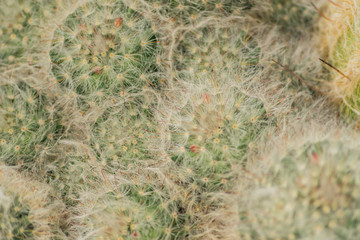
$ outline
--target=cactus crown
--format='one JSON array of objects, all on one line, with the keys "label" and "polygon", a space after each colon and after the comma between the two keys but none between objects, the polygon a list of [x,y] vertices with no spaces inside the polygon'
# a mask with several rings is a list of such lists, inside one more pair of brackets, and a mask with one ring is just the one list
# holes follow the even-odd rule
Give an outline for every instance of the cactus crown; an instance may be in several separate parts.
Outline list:
[{"label": "cactus crown", "polygon": [[359,234],[359,217],[354,213],[360,204],[360,195],[358,190],[352,190],[358,188],[357,180],[359,176],[357,160],[359,156],[358,149],[345,146],[344,142],[327,140],[313,143],[305,143],[295,149],[289,149],[287,154],[278,161],[270,160],[267,173],[260,177],[246,200],[247,204],[240,216],[243,221],[253,222],[248,229],[242,229],[245,236],[252,239],[268,238],[273,239],[281,238],[292,239],[304,238],[317,235],[319,239],[326,238],[330,239],[341,238],[352,239]]},{"label": "cactus crown", "polygon": [[342,112],[351,117],[356,118],[360,115],[359,107],[360,77],[360,73],[358,69],[360,62],[359,54],[360,50],[358,42],[359,42],[359,24],[360,24],[358,16],[360,9],[354,1],[346,1],[336,4],[330,4],[326,12],[328,19],[322,21],[320,25],[323,35],[321,40],[321,44],[324,45],[326,50],[324,55],[332,66],[330,70],[332,81],[328,84],[330,85],[331,93],[335,99],[339,99],[341,103]]},{"label": "cactus crown", "polygon": [[115,92],[124,94],[125,91],[136,92],[140,90],[144,86],[153,86],[157,85],[157,80],[153,73],[157,71],[155,65],[157,40],[149,24],[141,14],[126,6],[120,1],[107,1],[103,0],[86,2],[66,17],[63,23],[55,30],[52,48],[50,53],[53,64],[52,71],[57,81],[80,94],[88,94],[101,90]]}]

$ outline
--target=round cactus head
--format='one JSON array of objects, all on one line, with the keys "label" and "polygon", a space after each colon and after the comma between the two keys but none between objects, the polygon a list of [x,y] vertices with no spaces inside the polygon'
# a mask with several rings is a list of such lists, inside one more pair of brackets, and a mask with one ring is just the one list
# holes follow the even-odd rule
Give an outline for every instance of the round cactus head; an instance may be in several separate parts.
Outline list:
[{"label": "round cactus head", "polygon": [[359,68],[360,64],[360,19],[359,17],[360,9],[355,0],[353,1],[343,1],[340,3],[329,3],[328,11],[326,13],[327,18],[322,20],[320,27],[323,32],[320,44],[325,50],[326,65],[331,71],[331,76],[332,80],[330,82],[331,95],[336,99],[340,99],[342,109],[345,114],[355,117],[359,120],[360,114],[360,72]]},{"label": "round cactus head", "polygon": [[25,168],[31,171],[37,171],[38,167],[46,163],[45,159],[50,160],[53,156],[50,157],[50,152],[54,152],[56,141],[63,135],[65,122],[64,119],[57,114],[52,95],[46,95],[41,91],[37,91],[24,82],[0,84],[0,107],[3,114],[0,117],[0,156],[0,162],[13,166],[17,165]]},{"label": "round cactus head", "polygon": [[12,239],[31,238],[34,236],[33,229],[34,231],[34,226],[29,219],[29,207],[20,200],[18,195],[12,196],[12,198],[7,197],[6,196],[0,187],[1,204],[0,207],[0,231],[5,239]]},{"label": "round cactus head", "polygon": [[[56,8],[54,3],[52,3],[48,0],[36,0],[32,1],[16,0],[11,1],[0,1],[0,22],[2,23],[0,27],[0,65],[7,64],[21,63],[26,61],[31,62],[34,60],[32,54],[36,51],[32,51],[37,49],[41,37],[40,25],[49,19],[49,18]],[[42,7],[46,5],[46,8]]]},{"label": "round cactus head", "polygon": [[29,2],[16,0],[17,1],[2,1],[0,4],[0,20],[2,23],[0,29],[0,56],[1,60],[0,65],[3,60],[5,64],[13,63],[23,54],[26,47],[29,41],[28,30],[33,23],[33,18],[30,17],[33,13],[33,8],[36,3],[33,1]]},{"label": "round cactus head", "polygon": [[55,200],[50,201],[50,189],[44,184],[37,182],[18,173],[9,167],[4,166],[0,166],[0,231],[1,239],[7,240],[34,239],[40,239],[42,240],[60,237],[61,238],[65,236],[61,234],[62,231],[59,226],[62,208],[62,205]]},{"label": "round cactus head", "polygon": [[63,22],[59,24],[55,32],[52,47],[50,54],[53,65],[52,71],[58,82],[67,87],[73,89],[78,93],[82,94],[86,94],[103,89],[109,89],[114,92],[137,91],[146,85],[154,87],[157,83],[157,81],[153,74],[156,70],[155,61],[157,41],[155,36],[152,31],[150,25],[141,14],[127,7],[120,1],[109,1],[102,0],[83,3],[65,18]]},{"label": "round cactus head", "polygon": [[360,153],[357,147],[350,147],[346,142],[329,140],[324,140],[319,142],[301,144],[296,148],[288,149],[284,157],[264,158],[265,162],[269,164],[261,174],[257,173],[258,178],[247,196],[244,207],[240,215],[241,221],[248,223],[241,231],[243,239],[304,239],[316,236],[316,239],[356,239],[360,231],[359,216],[360,196],[358,179],[359,179],[359,160]]},{"label": "round cactus head", "polygon": [[237,71],[239,68],[247,71],[249,75],[253,75],[260,69],[257,65],[259,61],[260,49],[256,41],[252,38],[255,32],[250,32],[237,26],[238,22],[233,23],[228,21],[221,22],[215,21],[205,26],[189,32],[185,34],[179,43],[173,54],[173,61],[174,66],[177,70],[178,74],[187,74],[191,76],[198,74],[207,74],[208,71],[218,72],[231,71]]},{"label": "round cactus head", "polygon": [[[193,24],[205,19],[205,18],[209,18],[226,17],[231,15],[240,13],[242,9],[247,7],[249,4],[249,0],[240,0],[236,1],[232,0],[194,0],[196,1],[188,0],[176,0],[172,1],[162,0],[147,0],[135,2],[131,1],[134,5],[138,3],[140,6],[143,5],[147,11],[151,11],[154,15],[162,19],[166,19],[172,24],[174,23],[184,25]],[[156,29],[162,26],[159,25],[158,26],[154,26]],[[164,20],[161,25],[165,23]]]},{"label": "round cactus head", "polygon": [[37,91],[24,82],[0,84],[0,107],[3,114],[0,117],[0,154],[0,161],[10,165],[18,165],[33,170],[44,163],[44,160],[48,154],[43,154],[54,147],[57,139],[59,139],[63,132],[65,123],[60,116],[56,114],[56,108],[53,103],[51,94],[46,96],[42,91]]},{"label": "round cactus head", "polygon": [[314,23],[318,15],[316,11],[311,4],[310,1],[302,0],[249,0],[250,4],[249,5],[248,14],[252,16],[257,20],[261,20],[262,24],[267,24],[280,30],[282,35],[298,37],[303,35],[314,27]]}]

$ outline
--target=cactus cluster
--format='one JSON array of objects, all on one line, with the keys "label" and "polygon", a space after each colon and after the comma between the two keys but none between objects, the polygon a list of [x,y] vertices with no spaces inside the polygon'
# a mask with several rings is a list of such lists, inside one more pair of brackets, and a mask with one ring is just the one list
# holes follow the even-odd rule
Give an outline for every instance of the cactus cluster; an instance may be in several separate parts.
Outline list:
[{"label": "cactus cluster", "polygon": [[[327,96],[340,97],[348,110],[357,113],[357,80],[348,85],[342,77],[357,79],[358,24],[357,19],[358,4],[355,0],[342,3],[322,0],[315,3],[306,1],[212,0],[55,0],[13,0],[0,3],[0,75],[0,239],[101,239],[106,240],[141,239],[307,239],[315,236],[319,239],[356,239],[359,232],[358,160],[357,127],[345,119],[333,120],[338,113],[331,105]],[[337,71],[328,74],[316,57],[321,55],[325,63]],[[318,80],[328,76],[334,80],[325,82],[326,90]]]}]

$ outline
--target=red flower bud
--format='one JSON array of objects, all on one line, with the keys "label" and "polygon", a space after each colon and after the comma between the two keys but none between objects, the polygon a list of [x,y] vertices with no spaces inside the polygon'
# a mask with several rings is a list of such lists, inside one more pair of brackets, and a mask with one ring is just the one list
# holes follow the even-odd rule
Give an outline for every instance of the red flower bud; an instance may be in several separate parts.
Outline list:
[{"label": "red flower bud", "polygon": [[191,144],[190,151],[194,153],[198,153],[200,149],[201,148],[197,145],[192,145]]},{"label": "red flower bud", "polygon": [[121,26],[122,26],[123,22],[122,18],[118,17],[118,19],[117,17],[114,23],[114,26],[117,28]]},{"label": "red flower bud", "polygon": [[312,155],[311,159],[311,163],[316,164],[316,166],[319,162],[319,159],[317,154],[314,152]]}]

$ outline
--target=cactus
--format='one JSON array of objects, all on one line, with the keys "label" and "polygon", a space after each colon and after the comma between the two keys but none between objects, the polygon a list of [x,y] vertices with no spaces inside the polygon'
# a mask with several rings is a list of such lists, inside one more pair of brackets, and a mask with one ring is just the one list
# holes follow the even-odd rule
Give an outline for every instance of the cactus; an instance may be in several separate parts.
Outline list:
[{"label": "cactus", "polygon": [[355,0],[353,1],[339,2],[329,3],[325,12],[327,18],[322,20],[320,23],[320,33],[321,35],[319,44],[324,53],[323,54],[325,65],[330,71],[330,80],[325,86],[329,87],[330,96],[337,102],[340,102],[341,110],[345,116],[352,118],[358,119],[359,113],[359,82],[360,74],[358,70],[359,62],[359,28],[359,20],[358,16],[359,12],[359,8]]},{"label": "cactus", "polygon": [[[157,0],[153,1],[145,0],[141,0],[139,1],[131,2],[134,6],[141,7],[149,14],[151,12],[158,20],[163,21],[171,21],[171,24],[183,25],[191,25],[199,22],[205,19],[212,18],[225,17],[233,15],[240,15],[242,9],[247,7],[249,4],[249,0],[241,0],[237,1],[231,0],[221,0],[217,1],[209,0],[197,0],[193,1],[187,0],[178,0],[170,2],[163,0]],[[162,26],[153,26],[157,29]]]},{"label": "cactus", "polygon": [[[193,213],[192,225],[196,226],[189,234],[193,237],[207,232],[207,236],[223,238],[229,238],[234,237],[233,232],[226,229],[218,229],[218,226],[224,225],[227,220],[221,216],[213,217],[219,212],[226,212],[226,204],[231,198],[227,196],[236,183],[236,173],[247,160],[247,151],[256,151],[258,141],[263,135],[263,131],[276,122],[277,117],[282,118],[278,110],[287,111],[287,102],[280,98],[282,92],[277,92],[272,89],[267,92],[272,92],[271,98],[258,92],[256,80],[250,73],[252,69],[236,73],[223,69],[219,68],[217,72],[208,72],[197,75],[197,79],[182,78],[177,89],[181,89],[181,93],[174,90],[166,94],[169,100],[160,110],[158,116],[163,126],[164,137],[167,141],[167,154],[176,165],[176,169],[184,169],[178,179],[179,185],[187,191],[191,192],[183,202],[183,206],[195,205]],[[239,79],[232,82],[231,79]]]},{"label": "cactus", "polygon": [[[252,69],[253,70],[250,74],[255,75],[259,70],[258,64],[260,52],[261,51],[257,44],[257,42],[252,39],[254,32],[248,32],[244,29],[236,26],[237,21],[224,20],[226,21],[216,21],[209,26],[199,28],[195,31],[187,32],[177,44],[178,45],[173,54],[173,63],[179,75],[183,74],[187,74],[190,76],[194,76],[194,74],[202,74],[202,72],[211,71],[217,72],[220,71],[234,71],[238,68],[245,69]],[[239,61],[232,61],[237,58]]]},{"label": "cactus", "polygon": [[156,76],[156,52],[157,40],[148,23],[141,14],[126,6],[120,1],[111,2],[103,0],[101,1],[89,1],[80,5],[77,9],[66,17],[64,21],[55,30],[50,54],[53,64],[52,71],[55,77],[60,84],[74,90],[79,94],[90,94],[101,90],[108,91],[103,93],[124,94],[128,91],[135,92],[139,91],[144,86],[156,87],[158,83]]},{"label": "cactus", "polygon": [[51,100],[51,95],[47,96],[42,92],[37,91],[24,82],[1,83],[0,88],[1,123],[1,137],[0,148],[1,153],[0,162],[12,165],[17,165],[34,170],[50,159],[51,151],[55,150],[54,146],[57,140],[61,137],[64,130],[64,123],[62,118],[56,114],[56,109]]},{"label": "cactus", "polygon": [[292,36],[298,37],[314,29],[315,23],[318,16],[316,13],[316,9],[311,5],[309,1],[281,0],[271,0],[261,1],[251,0],[249,6],[249,15],[257,21],[259,21],[264,24],[276,27],[284,34]]},{"label": "cactus", "polygon": [[[27,238],[29,239],[33,237],[33,230],[34,226],[32,224],[29,220],[29,210],[27,206],[20,202],[18,196],[14,196],[16,197],[12,199],[2,199],[3,204],[0,208],[0,212],[2,221],[1,224],[0,231],[2,231],[2,236],[5,236],[6,239],[16,239]],[[7,206],[6,202],[11,202],[11,206]],[[4,196],[4,193],[0,194]]]},{"label": "cactus", "polygon": [[[105,175],[107,180],[105,184],[96,185],[100,189],[94,192],[88,192],[86,198],[82,201],[88,207],[85,211],[89,217],[84,221],[87,227],[84,231],[94,237],[108,239],[126,239],[130,238],[147,239],[182,239],[189,235],[190,228],[189,219],[190,217],[183,207],[178,193],[167,188],[168,184],[161,184],[160,179],[146,170],[142,170],[142,175],[136,175],[131,172],[133,172],[130,168],[121,173],[130,177],[123,177],[118,174],[112,177],[112,175]],[[143,182],[143,175],[152,178],[152,181],[147,183]],[[170,195],[171,191],[174,195]],[[184,227],[187,223],[188,227]]]},{"label": "cactus", "polygon": [[[175,133],[170,135],[173,143],[172,150],[172,159],[179,164],[186,164],[189,169],[197,169],[199,176],[205,178],[209,178],[211,174],[213,179],[207,179],[215,184],[220,184],[222,175],[229,173],[231,163],[240,162],[247,147],[256,141],[256,136],[262,124],[266,124],[263,118],[267,115],[263,104],[260,99],[247,94],[238,86],[229,86],[225,85],[213,91],[208,88],[189,90],[194,99],[186,101],[178,113],[174,113],[168,121],[174,123],[169,126],[169,130]],[[211,184],[206,181],[207,186]]]},{"label": "cactus", "polygon": [[55,199],[50,200],[50,190],[47,186],[24,177],[8,167],[0,166],[0,173],[0,233],[3,239],[7,240],[14,239],[52,239],[56,237],[64,237],[59,224],[63,221],[58,219],[62,217],[61,211],[63,208],[62,204]]},{"label": "cactus", "polygon": [[[0,30],[0,55],[1,59],[0,66],[2,67],[7,65],[16,64],[27,62],[33,62],[34,58],[33,54],[37,51],[38,42],[41,40],[41,26],[46,20],[50,18],[52,13],[56,11],[56,7],[51,4],[49,0],[37,0],[31,1],[15,0],[13,1],[2,1],[0,4],[0,16],[2,23]],[[49,7],[47,8],[42,8],[43,4]]]},{"label": "cactus", "polygon": [[[359,216],[358,207],[360,203],[360,196],[357,190],[359,174],[358,170],[359,148],[356,140],[357,136],[351,138],[351,132],[347,129],[341,129],[350,135],[338,136],[336,132],[330,129],[326,130],[318,125],[314,124],[316,129],[312,132],[308,131],[301,133],[297,130],[289,135],[283,134],[283,142],[276,142],[276,146],[268,154],[262,155],[262,163],[249,164],[244,176],[250,173],[252,177],[248,183],[248,188],[238,188],[245,196],[239,203],[239,220],[238,228],[241,239],[303,239],[316,237],[318,239],[356,239],[359,233]],[[274,141],[282,140],[279,138]]]},{"label": "cactus", "polygon": [[[30,28],[33,23],[33,19],[31,17],[32,13],[32,9],[36,3],[34,2],[29,3],[21,1],[1,1],[1,15],[3,23],[0,30],[1,42],[0,55],[5,64],[8,63],[14,62],[16,58],[21,57],[24,51],[29,39],[28,34],[29,33],[28,28]],[[10,11],[6,13],[5,11]]]}]

